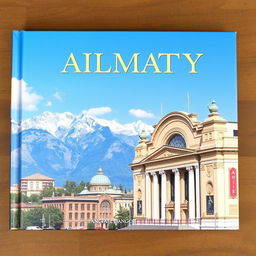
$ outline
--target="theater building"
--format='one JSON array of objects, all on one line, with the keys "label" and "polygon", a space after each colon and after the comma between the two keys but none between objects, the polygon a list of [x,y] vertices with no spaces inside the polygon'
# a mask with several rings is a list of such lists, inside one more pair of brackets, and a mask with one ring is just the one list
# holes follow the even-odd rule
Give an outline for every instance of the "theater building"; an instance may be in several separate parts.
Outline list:
[{"label": "theater building", "polygon": [[138,224],[172,225],[201,229],[238,229],[239,225],[238,186],[238,147],[237,122],[229,122],[220,116],[214,100],[209,106],[209,115],[203,122],[197,121],[197,115],[183,112],[173,112],[166,115],[154,126],[154,130],[149,141],[144,131],[140,135],[140,140],[135,150],[135,157],[131,167],[133,171],[134,185],[134,216]]}]

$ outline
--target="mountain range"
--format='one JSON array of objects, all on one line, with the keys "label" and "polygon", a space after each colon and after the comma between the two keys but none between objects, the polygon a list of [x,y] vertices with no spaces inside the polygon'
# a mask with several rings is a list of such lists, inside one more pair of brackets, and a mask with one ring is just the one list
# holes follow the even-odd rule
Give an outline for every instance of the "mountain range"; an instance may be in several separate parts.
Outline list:
[{"label": "mountain range", "polygon": [[83,112],[79,115],[75,115],[69,112],[59,113],[45,112],[40,115],[21,121],[20,126],[16,121],[12,120],[12,165],[12,184],[17,182],[20,178],[38,172],[56,179],[56,185],[60,186],[64,184],[65,180],[73,180],[79,183],[82,180],[86,182],[90,180],[92,176],[96,174],[98,169],[101,167],[106,175],[109,177],[113,185],[122,185],[128,189],[132,189],[132,172],[129,166],[134,157],[134,149],[138,142],[138,133],[144,129],[149,135],[153,131],[153,127],[140,121],[125,124],[121,124],[114,120],[106,120],[91,116]]}]

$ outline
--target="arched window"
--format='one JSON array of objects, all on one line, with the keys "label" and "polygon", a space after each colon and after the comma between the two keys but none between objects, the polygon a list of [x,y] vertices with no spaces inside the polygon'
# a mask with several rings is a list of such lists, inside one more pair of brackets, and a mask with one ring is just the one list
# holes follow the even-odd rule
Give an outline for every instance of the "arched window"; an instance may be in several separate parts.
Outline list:
[{"label": "arched window", "polygon": [[101,207],[100,205],[101,209],[101,211],[109,211],[111,206],[110,205],[109,201],[105,200],[101,203]]},{"label": "arched window", "polygon": [[180,148],[186,148],[186,143],[184,139],[181,135],[177,134],[173,136],[172,136],[169,142],[169,145],[173,147]]}]

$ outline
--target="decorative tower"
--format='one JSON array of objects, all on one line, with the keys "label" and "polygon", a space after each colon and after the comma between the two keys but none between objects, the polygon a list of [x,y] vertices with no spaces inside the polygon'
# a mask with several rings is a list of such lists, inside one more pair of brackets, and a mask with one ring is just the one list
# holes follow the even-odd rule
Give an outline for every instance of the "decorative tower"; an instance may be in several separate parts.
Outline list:
[{"label": "decorative tower", "polygon": [[145,157],[145,155],[146,157],[148,153],[147,146],[147,137],[148,135],[145,130],[142,130],[139,134],[139,139],[140,137],[139,143],[136,148],[135,151],[135,157],[134,162],[136,162]]},{"label": "decorative tower", "polygon": [[218,107],[215,100],[211,100],[213,101],[208,105],[208,108],[210,113],[203,123],[202,138],[202,147],[209,147],[213,146],[218,147],[222,147],[224,138],[226,135],[226,125],[227,121],[221,117],[218,111]]}]

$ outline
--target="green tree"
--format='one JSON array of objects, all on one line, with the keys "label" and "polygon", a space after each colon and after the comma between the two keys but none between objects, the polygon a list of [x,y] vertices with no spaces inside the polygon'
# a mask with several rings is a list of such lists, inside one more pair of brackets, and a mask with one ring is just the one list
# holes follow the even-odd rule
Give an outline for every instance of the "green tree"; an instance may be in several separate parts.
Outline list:
[{"label": "green tree", "polygon": [[40,195],[41,199],[43,197],[51,197],[53,193],[55,190],[55,188],[53,187],[48,187],[50,188],[46,188],[41,191]]},{"label": "green tree", "polygon": [[29,197],[27,195],[23,194],[21,194],[20,197],[20,202],[28,203],[29,201]]},{"label": "green tree", "polygon": [[28,226],[42,226],[42,222],[43,208],[36,208],[28,211],[22,211],[21,214],[21,228],[25,229]]},{"label": "green tree", "polygon": [[56,208],[52,206],[45,208],[44,211],[45,223],[47,227],[54,227],[56,229],[60,229],[60,228],[63,223],[63,215],[62,211],[58,208]]},{"label": "green tree", "polygon": [[62,194],[66,195],[66,190],[62,188],[58,188],[60,189],[55,189],[55,195],[57,196],[61,196]]},{"label": "green tree", "polygon": [[13,210],[11,210],[10,223],[11,228],[20,228],[20,209],[19,209],[15,211]]},{"label": "green tree", "polygon": [[64,186],[64,187],[66,191],[67,195],[71,195],[71,193],[76,193],[76,188],[77,186],[75,181],[72,181],[66,180],[66,182]]},{"label": "green tree", "polygon": [[58,230],[61,226],[63,222],[63,215],[60,209],[50,206],[51,207],[43,208],[38,208],[32,209],[28,211],[22,211],[21,214],[21,228],[25,229],[26,227],[31,226],[37,226],[42,227],[42,219],[43,215],[44,215],[46,227],[53,227]]},{"label": "green tree", "polygon": [[87,225],[87,230],[94,230],[95,228],[95,224],[93,222],[89,222]]},{"label": "green tree", "polygon": [[82,181],[78,184],[80,185],[77,185],[75,189],[75,193],[78,194],[83,190],[86,184],[84,184],[86,183]]},{"label": "green tree", "polygon": [[108,229],[111,230],[115,230],[116,228],[116,226],[114,222],[110,222],[108,225]]},{"label": "green tree", "polygon": [[11,203],[19,203],[21,199],[21,197],[20,193],[11,193],[10,195],[10,199]]},{"label": "green tree", "polygon": [[40,204],[41,203],[41,199],[40,195],[34,194],[33,194],[28,198],[30,199],[28,199],[30,203],[35,204]]},{"label": "green tree", "polygon": [[125,227],[129,225],[129,223],[131,220],[130,211],[120,206],[120,207],[116,215],[117,223],[117,228],[120,229]]}]

